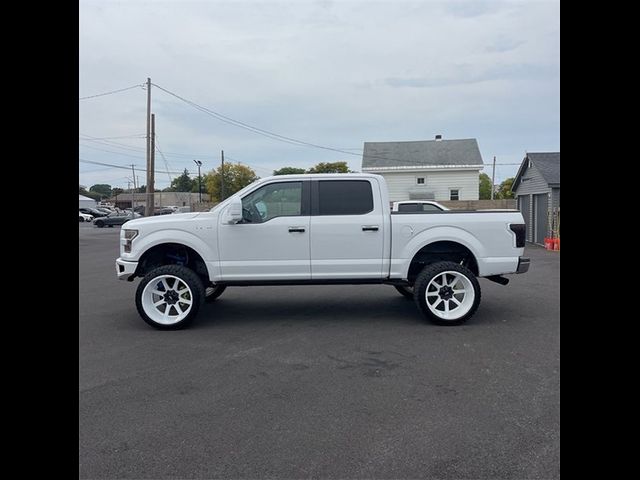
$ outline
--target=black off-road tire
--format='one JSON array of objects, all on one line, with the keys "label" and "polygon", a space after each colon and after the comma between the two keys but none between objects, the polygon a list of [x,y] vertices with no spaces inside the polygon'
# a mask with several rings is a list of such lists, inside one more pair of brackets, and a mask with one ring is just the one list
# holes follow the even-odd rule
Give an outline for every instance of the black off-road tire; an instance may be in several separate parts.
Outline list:
[{"label": "black off-road tire", "polygon": [[[414,286],[414,299],[419,309],[425,316],[430,321],[434,324],[448,326],[459,325],[467,321],[476,311],[480,303],[481,297],[481,290],[478,280],[471,270],[466,267],[454,262],[448,261],[442,261],[425,266],[416,279]],[[453,271],[458,272],[467,278],[473,288],[474,295],[472,303],[469,310],[460,317],[453,319],[444,319],[439,317],[431,311],[426,302],[426,291],[431,280],[435,277],[447,271]]]},{"label": "black off-road tire", "polygon": [[[138,286],[136,293],[135,300],[137,309],[140,315],[146,323],[155,328],[161,330],[173,330],[182,329],[190,325],[198,313],[200,308],[204,302],[205,296],[205,288],[201,279],[195,272],[186,267],[178,265],[165,265],[154,269],[147,273]],[[173,324],[167,325],[159,323],[150,318],[144,310],[142,299],[144,289],[153,279],[163,275],[171,275],[177,277],[183,282],[187,284],[192,293],[192,304],[191,309],[186,317],[178,322]]]}]

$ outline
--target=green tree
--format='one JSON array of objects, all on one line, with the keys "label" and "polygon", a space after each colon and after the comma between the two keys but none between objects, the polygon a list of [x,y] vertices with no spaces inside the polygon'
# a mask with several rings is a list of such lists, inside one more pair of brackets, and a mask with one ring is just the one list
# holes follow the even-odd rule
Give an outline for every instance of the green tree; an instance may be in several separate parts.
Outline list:
[{"label": "green tree", "polygon": [[106,184],[95,184],[90,187],[89,191],[103,196],[105,197],[109,197],[111,196],[111,192],[112,190],[110,185]]},{"label": "green tree", "polygon": [[490,177],[485,173],[480,173],[479,180],[479,199],[484,200],[491,199],[491,195],[492,183]]},{"label": "green tree", "polygon": [[322,162],[307,170],[306,174],[307,173],[315,174],[320,173],[353,173],[348,167],[346,161],[339,162],[327,163]]},{"label": "green tree", "polygon": [[[223,172],[221,166],[207,174],[203,175],[203,193],[206,184],[206,192],[209,193],[213,201],[221,201],[230,196],[251,183],[259,179],[255,172],[251,168],[239,163],[225,163]],[[224,178],[224,198],[221,198],[221,179]]]},{"label": "green tree", "polygon": [[112,196],[115,196],[124,193],[124,189],[116,187],[112,189]]},{"label": "green tree", "polygon": [[170,186],[163,191],[182,192],[191,192],[193,188],[193,179],[191,179],[186,168],[185,167],[183,174],[173,179]]},{"label": "green tree", "polygon": [[101,194],[94,192],[87,191],[85,186],[81,185],[79,185],[79,194],[87,197],[97,201],[101,200],[102,196]]},{"label": "green tree", "polygon": [[302,174],[306,173],[305,169],[301,168],[291,167],[284,167],[282,168],[274,171],[272,175],[278,175],[297,174]]},{"label": "green tree", "polygon": [[516,197],[512,191],[512,187],[514,180],[514,176],[506,179],[501,183],[499,188],[497,197],[501,199],[512,199]]}]

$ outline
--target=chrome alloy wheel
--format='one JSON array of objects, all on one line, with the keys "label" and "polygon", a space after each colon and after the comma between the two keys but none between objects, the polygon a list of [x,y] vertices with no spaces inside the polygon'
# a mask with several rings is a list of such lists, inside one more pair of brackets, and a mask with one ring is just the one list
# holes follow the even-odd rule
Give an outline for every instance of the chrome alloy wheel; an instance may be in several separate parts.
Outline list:
[{"label": "chrome alloy wheel", "polygon": [[433,277],[429,283],[425,292],[426,303],[430,311],[438,317],[444,320],[457,320],[469,312],[474,303],[475,297],[475,292],[472,283],[466,276],[459,272],[455,271],[444,271]]},{"label": "chrome alloy wheel", "polygon": [[144,289],[142,295],[142,307],[151,320],[163,325],[170,325],[175,324],[186,318],[193,306],[193,295],[191,290],[185,282],[176,276],[170,275],[160,275],[149,282]]}]

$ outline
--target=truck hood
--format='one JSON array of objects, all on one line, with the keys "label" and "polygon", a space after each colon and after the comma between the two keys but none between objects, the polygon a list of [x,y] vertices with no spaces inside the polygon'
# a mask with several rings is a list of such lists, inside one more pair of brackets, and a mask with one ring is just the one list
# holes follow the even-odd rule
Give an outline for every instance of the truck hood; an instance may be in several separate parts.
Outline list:
[{"label": "truck hood", "polygon": [[128,221],[122,228],[130,229],[141,228],[146,230],[150,228],[153,229],[156,227],[166,228],[171,224],[179,223],[192,220],[206,212],[191,212],[193,213],[170,214],[139,218]]}]

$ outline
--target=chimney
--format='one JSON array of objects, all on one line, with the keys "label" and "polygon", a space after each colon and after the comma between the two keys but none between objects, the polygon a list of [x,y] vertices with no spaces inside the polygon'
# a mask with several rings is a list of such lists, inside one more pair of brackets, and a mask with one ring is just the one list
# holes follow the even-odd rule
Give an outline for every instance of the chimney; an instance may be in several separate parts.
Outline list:
[{"label": "chimney", "polygon": [[436,141],[440,141],[442,140],[442,136],[441,134],[437,134],[436,136],[435,134],[435,139]]}]

